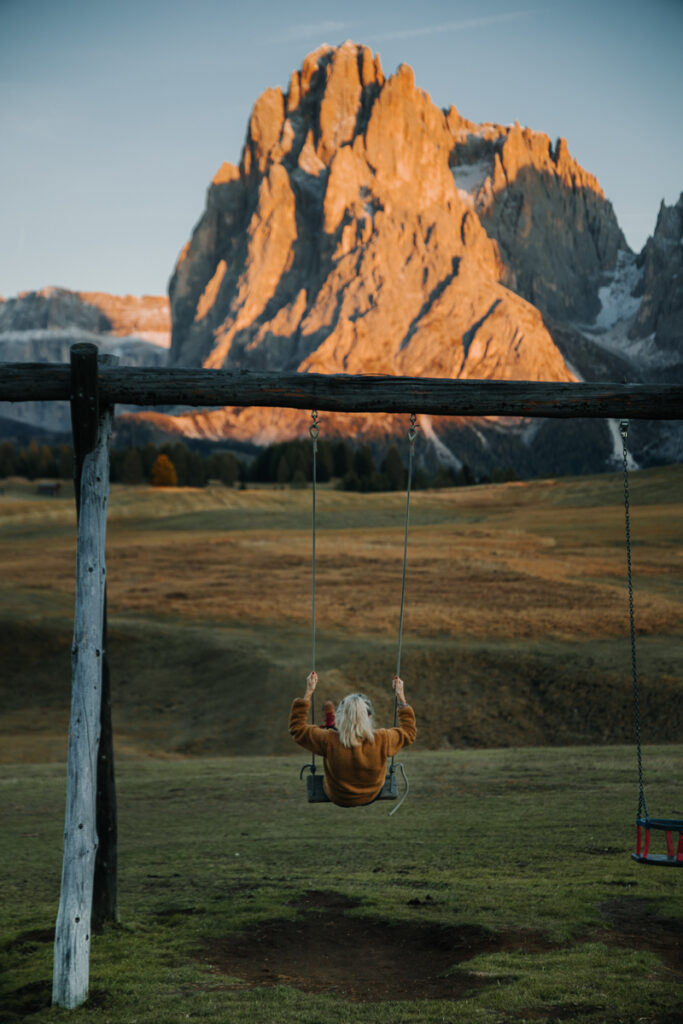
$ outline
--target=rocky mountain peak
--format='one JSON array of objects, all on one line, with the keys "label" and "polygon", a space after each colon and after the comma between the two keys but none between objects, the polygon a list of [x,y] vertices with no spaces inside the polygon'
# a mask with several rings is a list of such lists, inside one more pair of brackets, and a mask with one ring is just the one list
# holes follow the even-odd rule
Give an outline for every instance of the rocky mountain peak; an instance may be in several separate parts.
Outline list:
[{"label": "rocky mountain peak", "polygon": [[[596,324],[606,281],[616,284],[632,255],[598,181],[572,157],[567,142],[521,126],[472,122],[453,106],[441,111],[417,84],[407,64],[386,78],[379,60],[367,47],[348,42],[315,50],[291,76],[287,89],[269,88],[254,104],[239,165],[224,164],[213,178],[203,214],[177,264],[170,288],[173,325],[171,364],[306,372],[389,373],[436,377],[571,380],[575,376],[562,353],[576,366],[613,365],[616,355],[594,361],[576,324]],[[270,441],[305,430],[307,418],[284,410],[219,410],[185,416],[173,428],[190,435]],[[392,432],[393,423],[375,418],[353,418],[354,434]],[[599,458],[612,451],[612,439],[605,437]],[[444,438],[454,424],[440,423],[435,426]],[[337,429],[331,417],[326,429]]]},{"label": "rocky mountain peak", "polygon": [[171,286],[173,318],[172,362],[217,366],[243,366],[325,371],[410,373],[455,376],[548,376],[568,380],[571,376],[536,310],[500,283],[505,271],[496,241],[489,237],[476,210],[460,194],[451,168],[455,126],[465,130],[470,123],[442,111],[415,84],[413,72],[406,64],[386,79],[379,61],[367,48],[348,42],[337,48],[321,47],[292,75],[286,95],[278,88],[267,90],[254,105],[239,169],[225,163],[210,186],[206,211],[178,262]]}]

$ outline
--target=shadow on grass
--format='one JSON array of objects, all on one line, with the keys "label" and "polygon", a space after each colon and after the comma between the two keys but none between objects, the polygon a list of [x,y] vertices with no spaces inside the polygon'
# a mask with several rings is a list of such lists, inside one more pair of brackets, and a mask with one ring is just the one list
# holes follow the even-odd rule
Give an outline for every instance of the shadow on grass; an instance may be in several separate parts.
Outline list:
[{"label": "shadow on grass", "polygon": [[346,912],[360,905],[341,894],[312,890],[294,904],[300,912],[294,920],[281,919],[260,922],[247,931],[207,941],[197,956],[213,971],[241,979],[243,988],[288,985],[308,993],[332,993],[350,1002],[438,999],[459,1000],[476,993],[492,981],[476,974],[451,969],[481,953],[519,950],[534,953],[558,947],[541,933],[525,930],[496,933],[474,924],[445,925],[422,922],[396,924],[377,917],[351,916]]}]

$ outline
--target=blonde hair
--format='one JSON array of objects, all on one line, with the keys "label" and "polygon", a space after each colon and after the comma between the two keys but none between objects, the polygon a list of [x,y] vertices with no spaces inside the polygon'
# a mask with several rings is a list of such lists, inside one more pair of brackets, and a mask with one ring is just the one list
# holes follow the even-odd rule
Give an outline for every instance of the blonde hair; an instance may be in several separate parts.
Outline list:
[{"label": "blonde hair", "polygon": [[336,715],[336,726],[341,744],[346,747],[357,747],[365,740],[372,742],[374,736],[372,720],[374,715],[374,711],[371,701],[365,695],[357,693],[348,695],[338,704]]}]

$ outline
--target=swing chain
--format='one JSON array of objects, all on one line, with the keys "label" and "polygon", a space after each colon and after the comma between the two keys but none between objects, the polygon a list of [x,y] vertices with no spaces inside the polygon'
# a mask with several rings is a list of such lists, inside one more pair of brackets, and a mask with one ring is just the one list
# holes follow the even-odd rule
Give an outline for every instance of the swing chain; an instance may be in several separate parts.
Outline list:
[{"label": "swing chain", "polygon": [[[406,493],[406,503],[404,529],[404,539],[399,626],[398,633],[397,661],[396,676],[400,676],[401,664],[402,642],[404,616],[407,555],[411,486],[413,471],[413,458],[417,429],[416,425],[417,417],[413,412],[410,416],[410,426],[408,430],[409,450],[409,456]],[[394,727],[397,723],[398,697],[396,696],[394,702]],[[391,762],[393,770],[394,757]]]},{"label": "swing chain", "polygon": [[639,701],[639,691],[636,656],[636,644],[631,549],[630,510],[630,505],[627,440],[630,421],[625,419],[620,421],[619,429],[622,438],[623,460],[625,526],[626,544],[628,597],[629,605],[630,637],[636,738],[639,791],[638,818],[643,814],[648,818],[648,813],[644,791],[641,743],[641,725]]},{"label": "swing chain", "polygon": [[[311,410],[312,422],[309,429],[312,444],[312,579],[311,608],[311,623],[312,671],[316,670],[316,553],[317,485],[317,467],[316,463],[317,441],[320,430],[317,410]],[[312,720],[315,725],[315,694],[313,693],[311,699],[311,710]],[[312,774],[316,773],[315,755],[313,753],[311,767]]]}]

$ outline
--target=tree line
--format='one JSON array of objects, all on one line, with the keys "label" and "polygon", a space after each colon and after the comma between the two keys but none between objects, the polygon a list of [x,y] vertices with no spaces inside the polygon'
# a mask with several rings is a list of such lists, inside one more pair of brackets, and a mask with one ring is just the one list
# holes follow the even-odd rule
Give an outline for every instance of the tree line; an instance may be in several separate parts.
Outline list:
[{"label": "tree line", "polygon": [[[232,451],[192,449],[180,440],[159,445],[152,443],[111,449],[111,482],[173,486],[205,487],[209,481],[218,481],[229,487],[246,487],[250,483],[269,483],[292,487],[306,487],[312,480],[311,441],[293,440],[274,444],[262,449],[255,456],[235,455]],[[344,440],[319,440],[317,444],[316,471],[317,480],[322,483],[334,481],[340,489],[365,492],[403,490],[407,482],[407,469],[398,447],[392,444],[380,453],[373,452],[369,445],[353,446]],[[0,441],[0,477],[21,476],[30,480],[38,478],[71,479],[73,472],[73,448],[65,443],[55,445],[41,444],[34,440],[22,447],[11,441]],[[432,473],[417,465],[411,485],[416,489],[461,486],[516,479],[513,469],[505,468],[496,470],[489,476],[478,476],[464,463],[459,470],[441,465]]]}]

